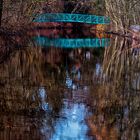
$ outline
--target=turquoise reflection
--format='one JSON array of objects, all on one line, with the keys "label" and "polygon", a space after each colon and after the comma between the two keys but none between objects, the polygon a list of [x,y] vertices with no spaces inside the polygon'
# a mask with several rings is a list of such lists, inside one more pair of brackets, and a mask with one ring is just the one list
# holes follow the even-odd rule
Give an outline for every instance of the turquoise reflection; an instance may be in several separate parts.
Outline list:
[{"label": "turquoise reflection", "polygon": [[73,39],[59,38],[54,39],[53,37],[53,39],[42,36],[37,36],[35,37],[34,38],[34,39],[36,43],[38,46],[49,47],[53,46],[55,47],[70,48],[79,48],[84,47],[82,48],[89,47],[93,48],[100,47],[105,47],[110,46],[110,38],[104,38],[100,39],[98,38],[94,38],[78,39],[80,38],[76,39]]},{"label": "turquoise reflection", "polygon": [[77,14],[61,13],[44,13],[46,14],[41,14],[34,19],[33,22],[77,22],[81,23],[96,24],[108,24],[110,23],[110,19],[109,17],[101,16],[91,15],[81,14]]}]

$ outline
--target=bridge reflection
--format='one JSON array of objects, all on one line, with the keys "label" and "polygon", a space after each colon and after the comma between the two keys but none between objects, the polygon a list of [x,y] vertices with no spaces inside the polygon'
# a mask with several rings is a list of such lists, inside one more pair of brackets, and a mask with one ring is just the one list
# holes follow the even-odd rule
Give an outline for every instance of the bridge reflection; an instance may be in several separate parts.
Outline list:
[{"label": "bridge reflection", "polygon": [[[37,45],[38,46],[48,47],[50,46],[66,48],[70,48],[89,47],[102,47],[109,46],[110,42],[110,36],[106,34],[104,30],[105,26],[103,25],[91,25],[79,23],[72,23],[48,22],[38,23],[37,22],[32,24],[34,28],[35,29],[31,32],[29,32],[29,35],[33,37],[33,39]],[[97,28],[101,28],[99,32]]]},{"label": "bridge reflection", "polygon": [[81,39],[66,39],[62,38],[58,39],[51,39],[44,37],[39,37],[41,36],[37,37],[34,38],[37,43],[38,46],[42,46],[47,47],[52,46],[66,48],[78,48],[85,47],[83,48],[88,47],[102,47],[109,46],[110,42],[110,39],[106,38],[101,39],[97,38],[89,39],[91,38]]}]

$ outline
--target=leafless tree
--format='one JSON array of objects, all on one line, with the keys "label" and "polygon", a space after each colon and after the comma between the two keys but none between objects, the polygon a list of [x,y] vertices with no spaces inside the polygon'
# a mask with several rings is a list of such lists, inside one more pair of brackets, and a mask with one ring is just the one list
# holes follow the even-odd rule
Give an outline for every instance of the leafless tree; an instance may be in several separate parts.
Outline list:
[{"label": "leafless tree", "polygon": [[1,0],[0,3],[0,27],[1,25],[2,14],[3,8],[3,0]]},{"label": "leafless tree", "polygon": [[106,12],[107,15],[111,18],[112,24],[112,25],[116,25],[112,27],[114,28],[113,29],[117,30],[122,31],[125,33],[129,27],[131,25],[135,24],[139,24],[140,20],[140,15],[139,17],[140,11],[140,1],[138,0],[105,0]]}]

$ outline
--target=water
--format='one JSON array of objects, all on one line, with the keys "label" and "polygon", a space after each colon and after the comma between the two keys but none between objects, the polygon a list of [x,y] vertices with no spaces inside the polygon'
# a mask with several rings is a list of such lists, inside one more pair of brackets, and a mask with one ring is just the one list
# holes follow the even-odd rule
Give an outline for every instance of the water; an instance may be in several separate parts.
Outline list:
[{"label": "water", "polygon": [[[106,45],[106,48],[91,48],[87,47],[83,48],[69,48],[38,46],[36,42],[27,44],[27,47],[15,51],[9,55],[7,55],[7,59],[0,64],[0,134],[0,140],[63,140],[139,140],[140,136],[139,121],[140,115],[139,106],[140,108],[139,91],[140,87],[139,76],[139,51],[134,55],[131,44],[129,41],[118,38],[113,38],[110,47]],[[75,32],[76,28],[74,27],[71,29],[56,28],[47,30],[45,29],[37,29],[36,35],[39,33],[51,38],[78,38],[93,38],[97,36],[96,34],[90,34],[88,29]],[[81,29],[86,28],[81,25]]]},{"label": "water", "polygon": [[[67,140],[71,139],[72,140],[76,139],[77,140],[87,140],[89,139],[87,135],[86,137],[86,134],[88,130],[87,126],[85,122],[85,117],[87,116],[85,116],[87,112],[87,110],[84,104],[75,104],[77,103],[73,104],[68,108],[69,107],[66,107],[70,105],[66,105],[66,106],[62,111],[64,119],[58,118],[60,119],[56,122],[55,131],[54,135],[52,136],[52,140],[57,140],[58,138],[58,140],[62,139],[63,140],[63,139]],[[68,104],[67,102],[66,104]]]}]

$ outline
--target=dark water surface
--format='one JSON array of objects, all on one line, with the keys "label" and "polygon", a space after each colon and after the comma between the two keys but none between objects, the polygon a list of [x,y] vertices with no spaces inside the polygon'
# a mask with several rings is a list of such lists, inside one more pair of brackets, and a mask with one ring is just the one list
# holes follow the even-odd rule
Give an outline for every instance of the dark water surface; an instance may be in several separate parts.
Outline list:
[{"label": "dark water surface", "polygon": [[[7,60],[0,64],[0,112],[1,110],[0,119],[0,140],[140,140],[140,113],[139,109],[140,105],[139,91],[140,87],[139,76],[139,50],[136,55],[132,50],[129,42],[125,40],[117,38],[113,38],[110,46],[103,48],[71,48],[39,47],[34,44],[34,46],[29,42],[28,47],[18,50],[10,54]],[[96,33],[92,36],[96,37]]]}]

